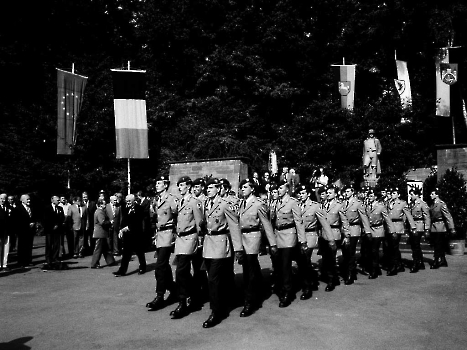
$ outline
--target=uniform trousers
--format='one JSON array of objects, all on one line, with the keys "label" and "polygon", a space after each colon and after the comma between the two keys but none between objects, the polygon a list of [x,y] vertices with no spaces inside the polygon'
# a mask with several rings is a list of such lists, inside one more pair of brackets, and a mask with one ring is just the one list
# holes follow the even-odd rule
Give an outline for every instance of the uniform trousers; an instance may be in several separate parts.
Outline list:
[{"label": "uniform trousers", "polygon": [[60,241],[61,233],[57,233],[53,232],[55,233],[46,233],[46,242],[45,253],[46,263],[50,265],[59,262]]},{"label": "uniform trousers", "polygon": [[447,232],[432,232],[431,235],[433,236],[434,246],[434,259],[444,259],[445,257],[446,248],[447,244]]},{"label": "uniform trousers", "polygon": [[97,238],[95,247],[92,258],[91,267],[96,267],[100,260],[101,256],[102,254],[108,266],[115,263],[115,260],[110,250],[109,244],[107,238]]},{"label": "uniform trousers", "polygon": [[359,263],[360,267],[364,269],[365,270],[370,271],[371,261],[371,234],[362,234],[360,241],[360,256]]},{"label": "uniform trousers", "polygon": [[82,229],[78,230],[73,230],[74,242],[74,254],[76,255],[81,254],[83,253],[84,245],[84,230]]},{"label": "uniform trousers", "polygon": [[311,258],[312,258],[313,248],[307,249],[305,253],[302,253],[299,245],[297,245],[295,249],[296,260],[298,268],[298,272],[300,279],[302,283],[302,287],[303,291],[311,289],[318,284],[318,276],[312,265]]},{"label": "uniform trousers", "polygon": [[278,269],[277,273],[278,280],[282,285],[282,290],[283,294],[287,295],[291,295],[293,290],[292,271],[292,260],[294,249],[294,247],[290,247],[288,248],[278,248],[277,259],[276,261]]},{"label": "uniform trousers", "polygon": [[230,258],[212,259],[205,258],[205,264],[208,276],[208,280],[210,303],[211,312],[223,314],[227,310],[228,300],[228,289],[230,286],[230,270],[232,266]]},{"label": "uniform trousers", "polygon": [[164,295],[167,290],[172,291],[174,287],[174,283],[173,278],[172,271],[169,260],[173,249],[170,245],[170,247],[163,247],[157,248],[157,259],[155,265],[156,292],[156,294],[160,295]]},{"label": "uniform trousers", "polygon": [[245,254],[242,266],[243,272],[243,282],[245,297],[245,302],[249,304],[258,304],[260,301],[261,290],[262,284],[263,279],[260,265],[258,259],[258,254]]},{"label": "uniform trousers", "polygon": [[124,239],[123,248],[123,253],[121,263],[119,270],[123,275],[127,272],[128,266],[132,256],[133,251],[138,258],[139,264],[139,269],[146,271],[146,261],[143,249],[141,243],[131,238],[124,236],[123,241]]},{"label": "uniform trousers", "polygon": [[423,234],[423,230],[422,232],[419,232],[411,233],[409,239],[412,251],[412,257],[414,262],[422,262],[423,260],[423,256],[421,248],[421,239]]},{"label": "uniform trousers", "polygon": [[0,267],[4,268],[7,267],[9,251],[10,249],[10,237],[8,236],[6,236],[0,239]]},{"label": "uniform trousers", "polygon": [[390,262],[390,267],[395,268],[402,264],[401,259],[401,254],[399,246],[402,234],[397,234],[397,236],[392,235],[388,236],[388,243]]},{"label": "uniform trousers", "polygon": [[178,296],[180,300],[184,300],[192,295],[193,277],[191,274],[191,262],[194,255],[184,254],[178,254],[177,257],[177,265],[175,274],[176,276],[176,283],[178,292]]},{"label": "uniform trousers", "polygon": [[371,249],[370,253],[371,259],[371,263],[370,272],[373,274],[378,274],[380,270],[379,261],[379,254],[380,246],[384,238],[382,237],[370,237],[369,240]]},{"label": "uniform trousers", "polygon": [[209,287],[208,286],[208,280],[206,270],[202,269],[204,259],[202,255],[202,249],[198,248],[192,256],[193,278],[193,287],[192,296],[200,300],[204,300],[204,298],[208,296]]},{"label": "uniform trousers", "polygon": [[335,239],[336,247],[332,248],[329,246],[329,242],[325,240],[321,240],[322,246],[321,245],[322,258],[322,270],[327,277],[327,283],[330,284],[330,283],[337,284],[339,278],[337,270],[336,259],[337,250],[340,246],[341,241]]},{"label": "uniform trousers", "polygon": [[349,240],[350,240],[348,244],[342,245],[343,264],[342,271],[341,271],[345,277],[353,277],[356,273],[356,249],[359,238],[359,236],[351,236]]},{"label": "uniform trousers", "polygon": [[34,229],[28,229],[18,234],[18,247],[17,251],[18,257],[18,264],[24,266],[31,264],[32,260],[32,253],[34,238]]}]

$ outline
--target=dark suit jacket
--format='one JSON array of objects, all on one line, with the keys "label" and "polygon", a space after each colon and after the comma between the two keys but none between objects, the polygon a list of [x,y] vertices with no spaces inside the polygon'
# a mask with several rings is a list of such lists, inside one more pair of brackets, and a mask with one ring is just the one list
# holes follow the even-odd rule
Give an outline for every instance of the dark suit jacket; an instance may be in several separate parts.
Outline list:
[{"label": "dark suit jacket", "polygon": [[46,234],[59,234],[63,232],[64,225],[65,219],[63,212],[63,208],[59,206],[56,206],[56,212],[53,207],[52,204],[48,204],[45,209],[44,212],[43,226]]},{"label": "dark suit jacket", "polygon": [[126,208],[122,208],[122,215],[123,213],[121,228],[129,227],[129,232],[125,232],[123,238],[124,242],[128,242],[139,243],[143,240],[143,222],[144,214],[143,210],[140,205],[135,203],[134,207],[131,209]]},{"label": "dark suit jacket", "polygon": [[93,231],[94,221],[94,214],[97,208],[95,202],[90,200],[89,199],[87,207],[85,204],[84,206],[87,210],[87,231]]},{"label": "dark suit jacket", "polygon": [[17,213],[16,211],[17,217],[17,226],[18,236],[26,235],[30,234],[34,232],[34,228],[31,228],[30,225],[32,223],[36,223],[37,221],[37,217],[35,208],[31,208],[31,216],[30,216],[22,203],[17,206]]},{"label": "dark suit jacket", "polygon": [[121,206],[117,205],[115,208],[115,216],[113,213],[111,204],[110,203],[106,205],[105,211],[110,221],[114,220],[112,226],[113,232],[117,232],[119,231],[121,226],[122,216]]},{"label": "dark suit jacket", "polygon": [[143,210],[143,231],[144,233],[148,233],[152,230],[150,214],[150,201],[146,196],[143,201],[142,201],[140,205]]},{"label": "dark suit jacket", "polygon": [[[8,212],[0,209],[0,239],[4,239],[8,236],[9,218]],[[9,207],[4,207],[7,208]]]}]

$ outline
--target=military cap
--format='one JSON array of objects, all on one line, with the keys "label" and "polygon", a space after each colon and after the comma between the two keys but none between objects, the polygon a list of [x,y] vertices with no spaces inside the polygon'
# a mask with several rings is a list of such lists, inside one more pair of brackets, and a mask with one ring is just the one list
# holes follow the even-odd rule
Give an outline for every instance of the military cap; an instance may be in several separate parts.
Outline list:
[{"label": "military cap", "polygon": [[193,180],[193,185],[200,185],[205,186],[205,182],[203,178],[195,178],[197,179]]},{"label": "military cap", "polygon": [[369,129],[368,134],[374,134],[374,129]]},{"label": "military cap", "polygon": [[324,192],[326,192],[327,188],[328,187],[322,186],[324,187],[319,187],[318,190],[318,194],[320,194]]},{"label": "military cap", "polygon": [[348,184],[349,185],[345,185],[342,189],[343,191],[347,191],[345,190],[350,189],[355,192],[355,189],[352,185]]},{"label": "military cap", "polygon": [[207,186],[214,184],[217,188],[221,184],[219,179],[215,178],[211,178],[206,181],[206,187],[209,187]]},{"label": "military cap", "polygon": [[367,194],[368,195],[372,194],[375,195],[376,195],[376,191],[375,193],[374,189],[370,189],[372,188],[368,189]]},{"label": "military cap", "polygon": [[419,196],[421,195],[421,191],[420,189],[416,187],[412,187],[409,192],[410,194],[410,192],[414,194],[415,195]]},{"label": "military cap", "polygon": [[249,178],[245,178],[247,179],[242,180],[239,185],[241,188],[244,184],[248,183],[252,188],[255,188],[255,184],[253,180]]},{"label": "military cap", "polygon": [[290,186],[287,180],[283,179],[284,180],[280,180],[278,183],[279,188],[280,186],[285,185],[288,187]]},{"label": "military cap", "polygon": [[393,192],[398,192],[396,193],[400,194],[400,191],[398,187],[395,187],[391,188],[390,192],[392,193]]},{"label": "military cap", "polygon": [[230,189],[231,187],[230,182],[225,178],[221,178],[219,181],[220,184]]},{"label": "military cap", "polygon": [[297,194],[304,190],[308,193],[311,193],[311,189],[310,187],[303,184],[299,184],[297,187],[296,192]]},{"label": "military cap", "polygon": [[181,183],[185,183],[189,185],[192,184],[192,181],[190,177],[188,176],[183,176],[178,179],[177,184],[178,186]]},{"label": "military cap", "polygon": [[278,185],[276,183],[272,183],[274,184],[271,184],[269,188],[269,192],[273,192],[271,191],[276,190],[278,189]]},{"label": "military cap", "polygon": [[155,179],[156,182],[161,181],[162,181],[166,184],[170,184],[170,182],[168,178],[169,177],[164,176],[160,176]]}]

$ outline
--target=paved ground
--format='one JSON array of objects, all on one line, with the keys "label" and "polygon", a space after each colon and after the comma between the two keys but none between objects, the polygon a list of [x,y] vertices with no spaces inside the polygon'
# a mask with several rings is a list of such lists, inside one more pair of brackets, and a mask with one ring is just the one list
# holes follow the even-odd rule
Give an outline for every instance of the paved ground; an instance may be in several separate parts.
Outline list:
[{"label": "paved ground", "polygon": [[[325,293],[323,283],[310,301],[295,300],[289,308],[278,309],[278,298],[274,295],[265,300],[262,308],[249,318],[239,318],[240,306],[231,312],[230,316],[215,328],[207,330],[200,325],[210,314],[209,305],[181,320],[171,320],[168,314],[176,305],[154,312],[148,312],[144,305],[153,298],[154,280],[152,271],[140,276],[135,273],[123,278],[114,278],[111,273],[116,268],[90,269],[90,257],[71,261],[70,270],[44,272],[37,266],[29,270],[14,270],[9,273],[0,273],[0,349],[204,349],[238,350],[245,349],[411,349],[467,349],[467,257],[448,256],[449,267],[436,270],[426,270],[416,274],[403,273],[393,277],[383,276],[375,280],[359,275],[359,280],[352,286],[339,285],[334,292]],[[35,263],[43,261],[43,238],[36,238]],[[263,256],[260,260],[266,277],[270,266],[269,257]],[[152,253],[147,253],[149,269],[153,271]],[[130,272],[137,268],[137,260],[130,263]]]}]

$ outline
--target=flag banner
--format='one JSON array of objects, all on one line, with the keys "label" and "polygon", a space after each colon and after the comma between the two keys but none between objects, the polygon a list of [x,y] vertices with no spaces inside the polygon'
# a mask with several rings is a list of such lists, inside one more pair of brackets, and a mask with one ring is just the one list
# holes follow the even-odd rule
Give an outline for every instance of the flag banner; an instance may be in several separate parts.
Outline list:
[{"label": "flag banner", "polygon": [[436,116],[449,117],[462,108],[462,103],[461,88],[459,82],[459,64],[461,61],[461,47],[446,47],[440,49],[436,58],[435,64],[436,68]]},{"label": "flag banner", "polygon": [[410,106],[412,102],[411,88],[410,83],[409,75],[407,67],[407,62],[398,60],[396,60],[397,73],[398,79],[395,79],[395,83],[396,89],[400,97],[402,108],[406,108]]},{"label": "flag banner", "polygon": [[337,86],[337,91],[339,92],[341,100],[341,107],[347,109],[352,110],[354,106],[355,82],[355,65],[331,65],[334,73],[334,78],[336,82]]},{"label": "flag banner", "polygon": [[277,156],[274,150],[271,150],[269,154],[269,161],[268,168],[271,173],[271,175],[273,174],[277,174],[278,172]]},{"label": "flag banner", "polygon": [[85,88],[87,81],[87,77],[82,76],[58,69],[57,70],[57,88],[58,92],[57,97],[57,155],[71,155],[73,152],[73,147],[75,146],[77,133],[76,126],[77,118],[82,104]]},{"label": "flag banner", "polygon": [[149,158],[148,151],[148,136],[145,94],[146,88],[146,80],[145,71],[125,70],[111,70],[113,78],[114,104],[116,136],[116,158]]}]

